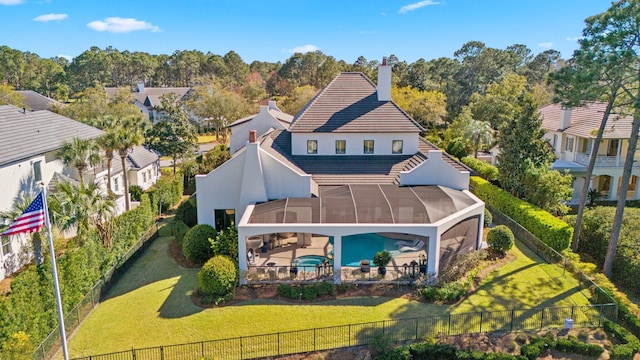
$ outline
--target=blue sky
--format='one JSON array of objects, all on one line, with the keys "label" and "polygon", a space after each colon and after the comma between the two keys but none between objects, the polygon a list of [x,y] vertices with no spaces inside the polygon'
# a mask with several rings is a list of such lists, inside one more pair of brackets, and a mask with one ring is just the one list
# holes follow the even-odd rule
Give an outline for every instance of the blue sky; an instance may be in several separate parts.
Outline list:
[{"label": "blue sky", "polygon": [[296,50],[319,50],[352,64],[360,54],[371,60],[391,54],[409,62],[422,58],[428,60],[440,57],[449,57],[467,41],[478,40],[489,46],[503,49],[512,44],[526,44],[535,54],[551,48],[561,52],[564,58],[569,58],[576,47],[586,17],[605,11],[611,5],[609,0],[329,0],[320,1],[288,0],[187,0],[180,1],[116,0],[0,0],[0,45],[36,53],[42,57],[65,56],[74,57],[93,46],[103,48],[111,46],[119,50],[142,51],[154,54],[170,54],[177,50],[198,50],[222,55],[231,50],[235,51],[248,63],[254,60],[269,61],[284,61]]}]

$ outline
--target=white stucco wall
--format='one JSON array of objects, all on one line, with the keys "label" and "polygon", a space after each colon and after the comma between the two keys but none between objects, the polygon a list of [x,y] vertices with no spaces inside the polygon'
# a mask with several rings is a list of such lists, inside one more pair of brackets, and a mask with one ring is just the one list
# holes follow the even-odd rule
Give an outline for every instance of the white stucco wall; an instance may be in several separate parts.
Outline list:
[{"label": "white stucco wall", "polygon": [[416,167],[408,171],[401,172],[399,177],[401,185],[440,185],[452,188],[458,190],[467,190],[469,185],[469,172],[462,172],[445,162],[442,158],[442,151],[438,150],[429,151],[428,159]]},{"label": "white stucco wall", "polygon": [[370,154],[364,154],[364,140],[374,140],[374,153],[370,155],[388,155],[392,155],[392,144],[393,140],[403,140],[403,151],[401,155],[411,155],[418,152],[418,145],[419,137],[417,133],[292,133],[292,155],[307,155],[312,156],[317,154],[307,154],[307,140],[318,140],[318,148],[317,155],[336,155],[335,150],[335,140],[346,140],[346,155],[368,155]]},{"label": "white stucco wall", "polygon": [[257,143],[253,143],[240,150],[234,157],[207,175],[196,175],[196,188],[198,219],[200,223],[215,225],[214,210],[219,209],[235,209],[236,217],[236,224],[238,224],[243,211],[250,203],[290,197],[310,197],[313,183],[310,175],[298,173],[259,148]]},{"label": "white stucco wall", "polygon": [[151,164],[141,169],[135,170],[129,170],[129,185],[135,185],[140,186],[143,190],[147,190],[157,182],[159,174],[159,172],[157,169],[157,164]]}]

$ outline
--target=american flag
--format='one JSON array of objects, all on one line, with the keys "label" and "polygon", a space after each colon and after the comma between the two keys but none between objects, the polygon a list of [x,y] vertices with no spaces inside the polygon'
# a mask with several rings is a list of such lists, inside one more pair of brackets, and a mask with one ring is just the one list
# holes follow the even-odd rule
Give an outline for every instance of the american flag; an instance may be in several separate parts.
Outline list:
[{"label": "american flag", "polygon": [[43,192],[40,192],[32,202],[25,210],[0,236],[7,236],[22,233],[26,233],[35,232],[41,229],[44,225],[44,213]]}]

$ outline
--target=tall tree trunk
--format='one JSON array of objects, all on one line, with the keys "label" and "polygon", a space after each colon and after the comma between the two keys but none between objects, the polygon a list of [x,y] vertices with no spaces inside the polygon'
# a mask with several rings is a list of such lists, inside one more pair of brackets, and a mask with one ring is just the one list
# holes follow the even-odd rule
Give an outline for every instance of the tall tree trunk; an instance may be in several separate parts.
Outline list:
[{"label": "tall tree trunk", "polygon": [[77,167],[77,168],[79,175],[79,181],[80,185],[84,185],[83,172],[84,169],[81,167]]},{"label": "tall tree trunk", "polygon": [[125,210],[128,211],[130,210],[129,189],[128,176],[126,169],[126,155],[124,156],[120,155],[124,181],[124,186],[125,206]]},{"label": "tall tree trunk", "polygon": [[627,192],[630,180],[638,138],[638,132],[640,129],[640,108],[638,108],[640,101],[640,88],[635,99],[634,110],[634,116],[629,143],[622,175],[622,179],[619,187],[617,205],[613,224],[604,265],[603,272],[608,278],[612,278],[612,269],[619,239],[626,202]]},{"label": "tall tree trunk", "polygon": [[176,173],[176,169],[177,157],[175,156],[173,156],[173,174],[175,178]]},{"label": "tall tree trunk", "polygon": [[112,157],[107,157],[107,180],[108,194],[112,194],[111,179],[111,171]]},{"label": "tall tree trunk", "polygon": [[[591,178],[597,157],[597,153],[605,130],[609,115],[610,115],[616,96],[610,96],[610,97],[603,115],[602,120],[592,147],[591,153],[585,176],[585,181],[582,187],[579,202],[578,209],[572,242],[572,248],[574,252],[578,252],[579,240],[586,203],[590,186]],[[614,95],[617,91],[613,91]]]}]

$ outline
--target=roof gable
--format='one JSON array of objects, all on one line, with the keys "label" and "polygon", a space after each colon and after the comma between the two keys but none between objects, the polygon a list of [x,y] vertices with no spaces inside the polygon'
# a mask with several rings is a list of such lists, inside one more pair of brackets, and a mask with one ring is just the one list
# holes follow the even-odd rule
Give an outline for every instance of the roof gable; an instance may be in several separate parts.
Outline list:
[{"label": "roof gable", "polygon": [[[606,108],[606,103],[600,102],[589,102],[581,107],[575,107],[571,109],[571,122],[569,127],[563,130],[559,130],[562,106],[561,104],[550,104],[541,108],[540,111],[542,118],[542,127],[546,130],[554,132],[563,132],[570,135],[586,138],[595,138],[601,123],[604,112]],[[627,139],[630,137],[633,117],[613,113],[609,116],[603,138],[608,139]]]},{"label": "roof gable", "polygon": [[387,133],[400,132],[419,132],[424,129],[392,101],[378,101],[376,87],[363,73],[340,73],[295,117],[290,128],[290,132],[335,132],[366,133],[381,132]]}]

